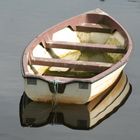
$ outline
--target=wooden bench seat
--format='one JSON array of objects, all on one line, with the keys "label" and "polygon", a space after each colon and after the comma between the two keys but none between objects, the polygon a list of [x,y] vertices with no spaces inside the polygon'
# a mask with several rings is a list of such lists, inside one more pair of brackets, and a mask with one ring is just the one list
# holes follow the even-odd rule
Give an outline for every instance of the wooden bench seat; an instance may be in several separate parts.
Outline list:
[{"label": "wooden bench seat", "polygon": [[56,67],[74,68],[75,70],[88,71],[93,71],[98,73],[103,71],[109,68],[114,64],[110,63],[100,62],[82,61],[78,61],[68,60],[60,59],[48,58],[32,57],[31,56],[31,61],[30,59],[31,64],[36,65],[48,66],[53,67],[51,66]]},{"label": "wooden bench seat", "polygon": [[84,51],[84,50],[103,52],[118,53],[126,53],[126,49],[122,47],[113,45],[104,44],[100,44],[84,43],[75,43],[71,42],[55,41],[47,41],[45,47],[48,48],[57,48],[70,49],[79,50]]}]

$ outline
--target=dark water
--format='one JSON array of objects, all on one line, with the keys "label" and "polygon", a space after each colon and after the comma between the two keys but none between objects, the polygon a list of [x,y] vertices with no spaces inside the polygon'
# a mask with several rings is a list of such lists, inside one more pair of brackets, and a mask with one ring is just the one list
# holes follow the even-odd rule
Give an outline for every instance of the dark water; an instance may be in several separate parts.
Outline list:
[{"label": "dark water", "polygon": [[[38,139],[44,140],[49,139],[56,140],[65,140],[63,139],[72,140],[76,139],[82,140],[89,139],[102,140],[100,139],[109,140],[116,140],[120,139],[127,140],[138,140],[140,137],[140,120],[139,122],[140,114],[140,97],[139,93],[140,89],[139,82],[140,84],[139,64],[140,40],[139,28],[140,22],[140,0],[119,0],[115,1],[111,0],[93,0],[95,1],[87,0],[86,1],[78,0],[71,1],[65,0],[61,0],[57,1],[53,0],[39,0],[41,1],[33,0],[24,1],[14,0],[7,0],[5,1],[0,1],[0,45],[0,67],[1,65],[0,75],[1,79],[0,90],[0,140],[40,140]],[[134,46],[134,50],[130,60],[125,69],[125,73],[126,73],[132,86],[132,91],[131,95],[123,107],[122,107],[113,115],[95,128],[88,131],[81,131],[83,130],[76,131],[68,128],[62,125],[48,125],[43,127],[35,128],[25,128],[21,127],[20,123],[19,114],[19,103],[24,90],[23,87],[23,81],[20,70],[20,61],[22,53],[27,44],[37,35],[46,29],[65,19],[84,12],[95,9],[96,8],[100,8],[104,10],[117,19],[128,31],[133,38]]]}]

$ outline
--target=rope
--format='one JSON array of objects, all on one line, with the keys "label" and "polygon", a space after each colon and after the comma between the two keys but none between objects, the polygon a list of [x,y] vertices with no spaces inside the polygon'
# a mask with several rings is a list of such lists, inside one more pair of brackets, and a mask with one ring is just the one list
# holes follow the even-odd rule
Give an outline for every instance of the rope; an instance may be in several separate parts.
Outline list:
[{"label": "rope", "polygon": [[54,92],[55,94],[58,93],[58,81],[56,80],[54,80]]},{"label": "rope", "polygon": [[54,115],[52,119],[52,125],[57,121],[56,118],[57,120],[56,114],[56,110],[55,112],[57,104],[56,96],[58,92],[58,81],[56,80],[55,79],[53,83],[54,87],[54,93],[52,95],[52,111],[50,112],[54,113]]}]

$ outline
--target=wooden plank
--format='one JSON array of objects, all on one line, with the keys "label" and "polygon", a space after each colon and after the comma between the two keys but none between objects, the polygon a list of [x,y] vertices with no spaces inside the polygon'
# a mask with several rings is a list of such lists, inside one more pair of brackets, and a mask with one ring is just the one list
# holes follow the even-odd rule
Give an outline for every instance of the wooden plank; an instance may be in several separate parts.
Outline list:
[{"label": "wooden plank", "polygon": [[111,67],[112,65],[112,63],[95,62],[83,61],[76,61],[68,60],[60,59],[44,58],[36,57],[32,57],[30,61],[31,63],[31,64],[35,65],[50,66],[58,67],[73,68],[77,70],[90,71],[98,72],[98,73],[103,71]]},{"label": "wooden plank", "polygon": [[83,23],[85,24],[77,25],[76,27],[76,31],[85,32],[94,32],[107,33],[111,33],[111,35],[114,31],[115,30],[108,27],[97,24],[87,23]]},{"label": "wooden plank", "polygon": [[46,45],[47,43],[46,48],[56,48],[71,49],[83,51],[85,50],[102,52],[119,53],[126,53],[126,49],[123,48],[118,46],[112,45],[103,44],[99,44],[83,43],[76,43],[70,42],[54,41],[50,41],[46,43]]}]

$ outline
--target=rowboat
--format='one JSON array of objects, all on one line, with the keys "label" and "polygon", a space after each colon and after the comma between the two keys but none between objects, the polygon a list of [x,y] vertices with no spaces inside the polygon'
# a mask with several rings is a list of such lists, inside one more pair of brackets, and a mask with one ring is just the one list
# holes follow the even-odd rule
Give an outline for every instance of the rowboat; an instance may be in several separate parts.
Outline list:
[{"label": "rowboat", "polygon": [[131,93],[131,86],[125,73],[122,73],[118,79],[115,85],[111,87],[108,91],[103,92],[103,94],[99,94],[98,96],[88,103],[86,104],[57,104],[54,108],[51,103],[39,103],[31,100],[27,97],[25,93],[22,95],[20,103],[20,118],[21,126],[26,127],[39,127],[52,124],[55,125],[63,125],[67,127],[72,129],[85,130],[91,129],[93,128],[112,115],[126,102],[128,98]]},{"label": "rowboat", "polygon": [[78,16],[73,17],[56,25],[53,27],[45,31],[35,38],[26,48],[23,54],[22,59],[22,74],[24,78],[24,84],[25,92],[29,98],[35,101],[42,102],[50,102],[55,99],[57,102],[62,103],[85,104],[93,99],[111,86],[117,79],[127,63],[132,49],[132,41],[129,35],[125,29],[113,18],[109,15],[100,9],[95,9],[97,10],[87,12]]}]

